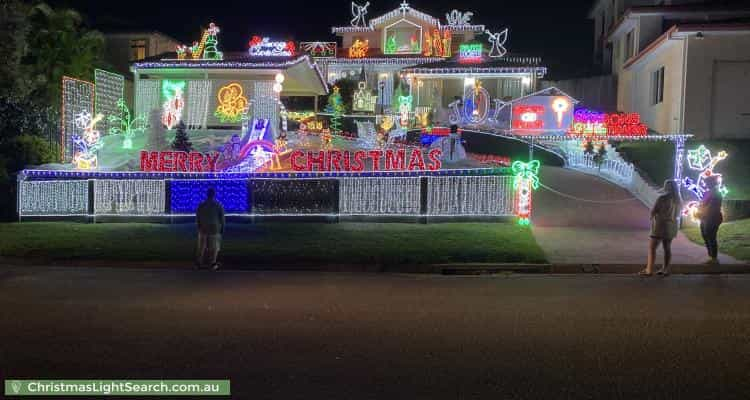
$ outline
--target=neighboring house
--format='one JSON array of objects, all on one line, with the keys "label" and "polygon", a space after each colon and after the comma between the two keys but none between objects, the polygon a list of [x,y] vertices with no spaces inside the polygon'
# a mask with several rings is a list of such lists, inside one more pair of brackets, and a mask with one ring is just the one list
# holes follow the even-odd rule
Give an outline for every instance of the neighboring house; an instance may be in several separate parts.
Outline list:
[{"label": "neighboring house", "polygon": [[[750,138],[750,105],[742,100],[750,93],[750,6],[735,7],[724,5],[696,4],[643,5],[643,2],[599,0],[589,15],[595,22],[595,54],[600,65],[608,68],[617,80],[617,109],[626,112],[637,112],[648,126],[657,133],[688,133],[700,138]],[[616,22],[608,29],[610,19]]]},{"label": "neighboring house", "polygon": [[111,71],[125,76],[125,97],[132,108],[133,100],[133,77],[129,69],[132,63],[162,54],[174,52],[176,47],[181,44],[176,39],[157,31],[142,31],[104,32],[106,41],[105,60],[112,66]]}]

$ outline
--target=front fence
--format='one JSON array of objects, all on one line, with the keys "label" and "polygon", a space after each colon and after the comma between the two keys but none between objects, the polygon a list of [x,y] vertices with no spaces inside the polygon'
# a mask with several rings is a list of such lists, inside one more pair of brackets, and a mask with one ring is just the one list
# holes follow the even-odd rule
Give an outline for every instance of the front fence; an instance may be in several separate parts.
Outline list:
[{"label": "front fence", "polygon": [[193,215],[199,203],[204,200],[208,188],[214,188],[218,200],[224,205],[227,215],[244,216],[508,216],[515,215],[513,179],[506,175],[487,175],[483,176],[398,176],[287,178],[203,179],[135,179],[123,178],[40,180],[19,180],[19,217],[113,216],[120,217],[153,216],[182,216]]}]

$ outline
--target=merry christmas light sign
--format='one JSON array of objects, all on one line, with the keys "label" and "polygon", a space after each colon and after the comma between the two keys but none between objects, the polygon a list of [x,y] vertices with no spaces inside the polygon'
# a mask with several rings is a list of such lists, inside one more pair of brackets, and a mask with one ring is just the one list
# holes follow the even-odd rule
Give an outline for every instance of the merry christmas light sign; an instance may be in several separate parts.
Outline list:
[{"label": "merry christmas light sign", "polygon": [[441,159],[442,153],[440,149],[432,149],[425,156],[420,149],[400,149],[396,150],[374,150],[366,151],[362,150],[353,152],[336,150],[322,151],[307,151],[297,150],[292,153],[290,158],[292,169],[296,171],[345,171],[360,172],[365,170],[369,164],[372,171],[435,171],[441,168]]}]

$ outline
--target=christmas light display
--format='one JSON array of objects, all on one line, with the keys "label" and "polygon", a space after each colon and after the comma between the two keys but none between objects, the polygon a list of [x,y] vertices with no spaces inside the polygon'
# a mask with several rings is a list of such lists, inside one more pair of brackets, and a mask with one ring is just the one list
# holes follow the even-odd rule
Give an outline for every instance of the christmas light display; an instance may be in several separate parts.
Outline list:
[{"label": "christmas light display", "polygon": [[377,26],[387,22],[395,18],[403,18],[407,16],[424,22],[428,25],[435,26],[440,26],[440,21],[428,14],[419,11],[413,8],[404,0],[397,9],[384,14],[379,17],[373,18],[370,22],[370,26]]},{"label": "christmas light display", "polygon": [[119,99],[116,104],[119,112],[117,114],[111,115],[107,118],[110,126],[108,133],[111,134],[121,134],[123,137],[123,143],[122,147],[125,149],[132,149],[132,140],[136,134],[144,132],[147,126],[146,116],[144,115],[137,116],[133,118],[124,100],[123,99]]},{"label": "christmas light display", "polygon": [[482,62],[482,57],[483,47],[481,43],[463,43],[459,45],[459,54],[458,58],[460,63],[475,63]]},{"label": "christmas light display", "polygon": [[250,211],[249,204],[249,199],[248,182],[245,180],[221,179],[223,180],[206,179],[208,180],[172,180],[170,183],[170,204],[172,213],[189,213],[194,214],[201,202],[206,200],[207,192],[209,188],[214,188],[216,195],[216,200],[221,203],[226,213],[244,213]]},{"label": "christmas light display", "polygon": [[365,40],[355,39],[350,48],[349,49],[349,58],[365,58],[369,49],[369,41]]},{"label": "christmas light display", "polygon": [[452,27],[463,26],[470,25],[470,21],[473,15],[473,12],[460,12],[454,8],[450,13],[446,13],[446,20],[451,28]]},{"label": "christmas light display", "polygon": [[322,151],[308,151],[296,150],[291,153],[290,160],[291,166],[294,171],[348,171],[359,172],[368,169],[375,171],[401,171],[405,170],[412,171],[418,170],[425,171],[435,171],[441,168],[441,160],[442,154],[440,149],[431,149],[425,156],[420,148],[413,148],[408,151],[402,148],[397,150],[372,150],[368,151],[360,150],[354,152],[334,150]]},{"label": "christmas light display", "polygon": [[61,122],[61,135],[60,139],[61,157],[62,161],[66,162],[71,160],[73,156],[74,150],[71,146],[73,135],[77,134],[80,130],[76,125],[76,116],[85,111],[90,115],[94,113],[95,87],[93,83],[65,76],[62,76]]},{"label": "christmas light display", "polygon": [[507,176],[471,176],[463,177],[454,176],[450,177],[429,177],[427,191],[427,214],[432,216],[451,215],[492,215],[496,216],[513,215],[513,187],[511,178]]},{"label": "christmas light display", "polygon": [[377,101],[377,95],[374,95],[373,93],[366,89],[366,85],[365,82],[359,82],[358,86],[358,90],[353,94],[352,111],[359,112],[374,112]]},{"label": "christmas light display", "polygon": [[464,88],[464,98],[463,102],[464,106],[464,117],[467,122],[471,124],[481,124],[486,121],[489,113],[490,96],[486,89],[482,87],[480,79],[475,79],[473,87],[469,86]]},{"label": "christmas light display", "polygon": [[344,113],[344,107],[343,100],[340,94],[339,86],[334,86],[332,94],[329,96],[328,103],[326,110],[331,113],[330,127],[331,133],[337,134],[341,132],[342,121],[342,117]]},{"label": "christmas light display", "polygon": [[704,145],[700,145],[697,149],[689,150],[687,157],[688,165],[691,170],[700,171],[695,181],[689,177],[685,177],[682,182],[686,189],[694,195],[697,201],[688,202],[683,211],[683,215],[689,215],[693,221],[698,222],[696,215],[700,202],[703,198],[709,189],[705,180],[711,177],[718,180],[718,191],[724,196],[728,193],[728,189],[724,185],[722,181],[722,174],[712,172],[719,162],[727,158],[728,155],[726,151],[720,151],[713,157],[711,153]]},{"label": "christmas light display", "polygon": [[19,216],[43,216],[66,215],[71,216],[88,214],[89,200],[88,180],[59,180],[57,181],[19,181]]},{"label": "christmas light display", "polygon": [[512,126],[513,129],[529,130],[539,130],[544,128],[543,116],[545,113],[545,108],[541,105],[521,105],[519,106],[514,106],[512,111],[513,115]]},{"label": "christmas light display", "polygon": [[76,169],[90,169],[98,167],[97,151],[101,148],[101,143],[99,140],[101,136],[100,132],[96,128],[96,124],[103,119],[103,114],[98,114],[92,118],[91,114],[87,111],[83,111],[76,116],[75,122],[76,126],[82,133],[73,135],[71,139],[74,146],[74,153],[72,159],[72,163]]},{"label": "christmas light display", "polygon": [[183,60],[189,57],[194,60],[223,60],[223,53],[218,50],[218,40],[217,36],[220,31],[219,27],[212,22],[211,22],[208,29],[204,30],[200,41],[194,42],[192,46],[179,45],[176,47],[176,51],[178,59]]},{"label": "christmas light display", "polygon": [[367,178],[347,178],[339,180],[339,212],[343,214],[364,215],[419,215],[421,206],[420,185],[420,177],[398,177],[394,178],[371,179]]},{"label": "christmas light display", "polygon": [[402,127],[408,126],[410,121],[409,117],[411,112],[412,106],[412,96],[411,95],[407,96],[398,96],[398,108],[400,117],[399,122]]},{"label": "christmas light display", "polygon": [[321,179],[284,180],[268,179],[254,179],[250,183],[253,213],[257,215],[269,215],[286,214],[299,215],[316,214],[335,215],[339,203],[337,185],[337,180],[328,178]]},{"label": "christmas light display", "polygon": [[562,128],[563,119],[565,112],[569,110],[571,106],[570,102],[567,98],[563,97],[556,97],[552,102],[552,110],[556,115],[557,127]]},{"label": "christmas light display", "polygon": [[278,127],[279,117],[279,93],[274,90],[274,86],[278,83],[274,81],[256,81],[253,88],[253,117],[257,119],[265,119],[270,121],[271,129],[275,131]]},{"label": "christmas light display", "polygon": [[287,56],[286,57],[294,56],[296,49],[294,42],[290,41],[272,41],[267,37],[253,36],[249,43],[249,54],[252,56],[279,57]]},{"label": "christmas light display", "polygon": [[165,210],[165,182],[161,180],[107,180],[94,180],[94,214],[118,215],[123,214],[152,215],[164,214]]},{"label": "christmas light display", "polygon": [[110,117],[115,116],[119,116],[121,112],[119,101],[124,98],[124,76],[98,69],[95,69],[94,73],[95,81],[95,113],[103,114],[104,118],[100,123],[99,127],[102,132],[108,133],[111,131],[110,127],[117,122],[112,122]]},{"label": "christmas light display", "polygon": [[593,135],[611,137],[612,136],[646,136],[648,133],[648,127],[641,122],[639,113],[603,113],[594,111],[587,109],[577,109],[574,114],[573,123],[568,131],[568,135],[576,135],[591,136]]},{"label": "christmas light display", "polygon": [[502,57],[508,52],[504,46],[508,38],[508,28],[507,28],[499,32],[495,33],[485,29],[485,33],[489,36],[488,41],[491,45],[491,49],[487,56],[493,58],[497,58]]},{"label": "christmas light display", "polygon": [[352,27],[367,27],[365,17],[367,13],[367,8],[371,3],[367,2],[363,5],[359,5],[352,1],[351,5],[351,9],[353,17],[350,22]]},{"label": "christmas light display", "polygon": [[213,85],[211,80],[190,80],[187,84],[187,101],[185,115],[185,122],[188,128],[193,129],[200,129],[206,126],[207,118]]},{"label": "christmas light display", "polygon": [[315,58],[327,58],[336,57],[337,43],[335,42],[321,42],[300,42],[300,49],[302,52],[306,52],[311,56]]},{"label": "christmas light display", "polygon": [[529,225],[532,206],[532,190],[536,190],[539,186],[539,180],[538,175],[540,164],[539,160],[532,160],[528,162],[516,161],[511,164],[511,168],[513,175],[513,186],[515,191],[516,205],[515,210],[518,217],[518,223],[521,225]]},{"label": "christmas light display", "polygon": [[164,80],[162,83],[162,97],[166,99],[162,105],[162,122],[168,129],[172,129],[182,118],[182,113],[184,106],[183,92],[186,82],[184,81],[176,81]]},{"label": "christmas light display", "polygon": [[248,99],[244,96],[243,89],[240,83],[234,82],[221,87],[217,93],[217,107],[214,115],[222,122],[236,123],[240,121],[242,112],[248,107]]},{"label": "christmas light display", "polygon": [[220,153],[216,152],[203,153],[197,152],[167,151],[148,151],[144,150],[140,152],[140,167],[141,171],[178,172],[213,172]]}]

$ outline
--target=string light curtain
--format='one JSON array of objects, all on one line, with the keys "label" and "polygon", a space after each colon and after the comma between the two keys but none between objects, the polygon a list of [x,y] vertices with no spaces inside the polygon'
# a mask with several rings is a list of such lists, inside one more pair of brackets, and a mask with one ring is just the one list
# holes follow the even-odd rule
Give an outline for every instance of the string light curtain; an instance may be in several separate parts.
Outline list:
[{"label": "string light curtain", "polygon": [[62,181],[19,181],[19,212],[21,216],[45,216],[84,215],[88,213],[88,180]]},{"label": "string light curtain", "polygon": [[165,210],[165,182],[161,180],[94,180],[94,214],[126,215],[152,215],[163,214]]}]

